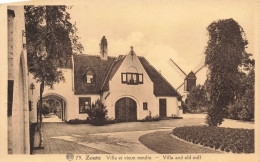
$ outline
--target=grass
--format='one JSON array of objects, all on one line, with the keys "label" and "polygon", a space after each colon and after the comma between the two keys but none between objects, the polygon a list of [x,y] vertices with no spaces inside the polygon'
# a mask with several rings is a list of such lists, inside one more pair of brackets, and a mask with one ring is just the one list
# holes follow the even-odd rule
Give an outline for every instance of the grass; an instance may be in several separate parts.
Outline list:
[{"label": "grass", "polygon": [[202,145],[206,147],[214,148],[215,150],[219,149],[223,151],[235,153],[254,153],[254,130],[252,129],[246,129],[230,128],[203,126],[188,126],[184,127],[179,127],[174,129],[172,134],[182,139],[193,143]]},{"label": "grass", "polygon": [[219,153],[219,152],[209,149],[197,146],[192,144],[186,143],[177,139],[176,139],[171,136],[171,132],[167,131],[159,131],[157,132],[151,133],[143,135],[144,136],[139,137],[139,141],[147,147],[152,150],[158,153],[163,154],[174,154],[181,153],[179,154],[190,153]]}]

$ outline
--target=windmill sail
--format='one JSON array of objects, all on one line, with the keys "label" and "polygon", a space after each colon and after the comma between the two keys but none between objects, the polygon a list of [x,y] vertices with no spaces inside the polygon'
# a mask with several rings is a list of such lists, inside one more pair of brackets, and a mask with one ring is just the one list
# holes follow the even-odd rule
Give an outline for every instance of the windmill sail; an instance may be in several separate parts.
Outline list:
[{"label": "windmill sail", "polygon": [[203,70],[203,68],[205,65],[205,56],[203,56],[200,61],[198,65],[193,69],[193,71],[196,75],[202,68]]},{"label": "windmill sail", "polygon": [[205,65],[202,66],[196,71],[195,72],[196,75],[200,70],[204,68]]},{"label": "windmill sail", "polygon": [[181,85],[176,88],[177,92],[184,84],[184,81]]},{"label": "windmill sail", "polygon": [[196,74],[205,67],[205,56],[203,56],[200,61],[198,65],[195,67],[193,71],[192,71],[187,75],[175,62],[171,59],[169,59],[168,64],[172,66],[175,70],[184,80],[184,81],[181,85],[176,88],[176,90],[180,91],[184,90],[184,92],[191,92],[189,91],[193,88],[192,87],[196,86]]},{"label": "windmill sail", "polygon": [[168,62],[169,65],[174,68],[177,73],[178,73],[184,80],[187,75],[174,61],[170,58]]}]

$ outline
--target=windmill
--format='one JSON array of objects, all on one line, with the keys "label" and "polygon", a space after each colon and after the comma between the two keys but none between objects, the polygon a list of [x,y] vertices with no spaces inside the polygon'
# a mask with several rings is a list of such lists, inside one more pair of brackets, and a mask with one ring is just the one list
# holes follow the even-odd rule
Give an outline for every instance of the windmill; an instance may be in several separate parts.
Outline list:
[{"label": "windmill", "polygon": [[204,63],[205,59],[205,55],[200,61],[198,65],[190,72],[189,71],[188,75],[170,58],[168,62],[169,65],[174,68],[177,73],[184,79],[184,81],[181,85],[176,88],[177,91],[180,91],[181,88],[184,87],[183,89],[184,97],[183,99],[185,100],[187,96],[187,94],[191,91],[192,87],[196,86],[196,81],[197,79],[196,74],[204,68],[205,64]]}]

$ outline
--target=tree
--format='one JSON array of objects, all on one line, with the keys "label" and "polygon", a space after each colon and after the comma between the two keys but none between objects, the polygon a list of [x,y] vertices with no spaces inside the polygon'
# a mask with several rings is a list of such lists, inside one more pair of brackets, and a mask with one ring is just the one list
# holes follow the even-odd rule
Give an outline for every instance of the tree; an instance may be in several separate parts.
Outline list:
[{"label": "tree", "polygon": [[79,38],[76,34],[77,30],[76,26],[70,22],[70,15],[67,10],[71,7],[61,6],[25,6],[25,17],[26,37],[27,41],[28,61],[28,68],[29,72],[33,75],[36,82],[40,83],[40,102],[39,106],[40,122],[40,140],[39,147],[42,147],[43,143],[42,132],[42,113],[43,107],[42,96],[44,89],[45,85],[50,86],[61,81],[65,81],[60,67],[68,66],[70,63],[70,59],[73,52],[82,52],[83,48],[78,39]]},{"label": "tree", "polygon": [[188,95],[186,101],[187,111],[193,113],[198,113],[205,112],[207,108],[208,104],[208,102],[205,87],[203,85],[199,85],[197,86],[192,88],[192,89]]},{"label": "tree", "polygon": [[228,114],[227,115],[228,118],[236,119],[245,120],[249,121],[254,118],[254,104],[255,96],[254,98],[255,88],[255,75],[254,68],[252,68],[248,73],[248,74],[241,75],[241,78],[237,78],[240,82],[240,86],[237,94],[236,95],[236,99],[234,103],[235,104],[230,104],[227,109]]},{"label": "tree", "polygon": [[207,90],[210,95],[210,105],[207,118],[206,123],[211,126],[217,126],[222,124],[224,114],[225,114],[224,110],[229,104],[234,102],[234,100],[238,84],[240,83],[235,79],[239,73],[239,66],[247,65],[245,61],[249,56],[250,54],[246,53],[245,49],[248,43],[245,37],[245,34],[242,28],[237,22],[232,19],[221,20],[215,21],[208,26],[207,28],[209,35],[209,39],[208,44],[206,48],[205,55],[206,53],[205,63],[208,67],[209,71],[207,78]]},{"label": "tree", "polygon": [[47,116],[50,112],[50,105],[46,103],[43,103],[41,113],[42,111],[42,113],[46,118],[46,114]]},{"label": "tree", "polygon": [[255,96],[254,97],[255,91],[255,72],[253,68],[249,73],[243,80],[245,92],[244,94],[240,94],[236,102],[241,103],[242,110],[241,111],[238,115],[239,119],[244,120],[245,120],[249,121],[254,118],[254,114]]}]

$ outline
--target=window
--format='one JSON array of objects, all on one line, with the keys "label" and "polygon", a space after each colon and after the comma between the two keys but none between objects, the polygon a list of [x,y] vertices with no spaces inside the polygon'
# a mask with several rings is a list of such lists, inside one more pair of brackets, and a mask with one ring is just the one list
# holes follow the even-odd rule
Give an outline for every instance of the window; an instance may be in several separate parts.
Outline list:
[{"label": "window", "polygon": [[93,83],[93,75],[86,75],[86,81],[88,84]]},{"label": "window", "polygon": [[122,83],[127,83],[127,77],[126,73],[122,73]]},{"label": "window", "polygon": [[143,102],[143,110],[148,110],[148,103],[147,102]]},{"label": "window", "polygon": [[138,76],[139,80],[139,84],[143,84],[143,74],[139,74],[139,78]]},{"label": "window", "polygon": [[127,76],[127,83],[131,83],[132,80],[131,79],[132,74],[128,73]]},{"label": "window", "polygon": [[125,84],[133,84],[131,85],[138,84],[143,84],[143,74],[133,73],[122,73],[121,78],[122,76],[122,83]]},{"label": "window", "polygon": [[80,97],[79,100],[79,113],[86,113],[86,110],[89,108],[91,108],[91,98],[89,97]]},{"label": "window", "polygon": [[94,83],[94,72],[89,68],[88,67],[84,73],[84,78],[86,79],[84,79],[86,84],[90,84]]},{"label": "window", "polygon": [[133,84],[137,84],[137,74],[132,74],[131,78],[132,77],[131,79]]}]

